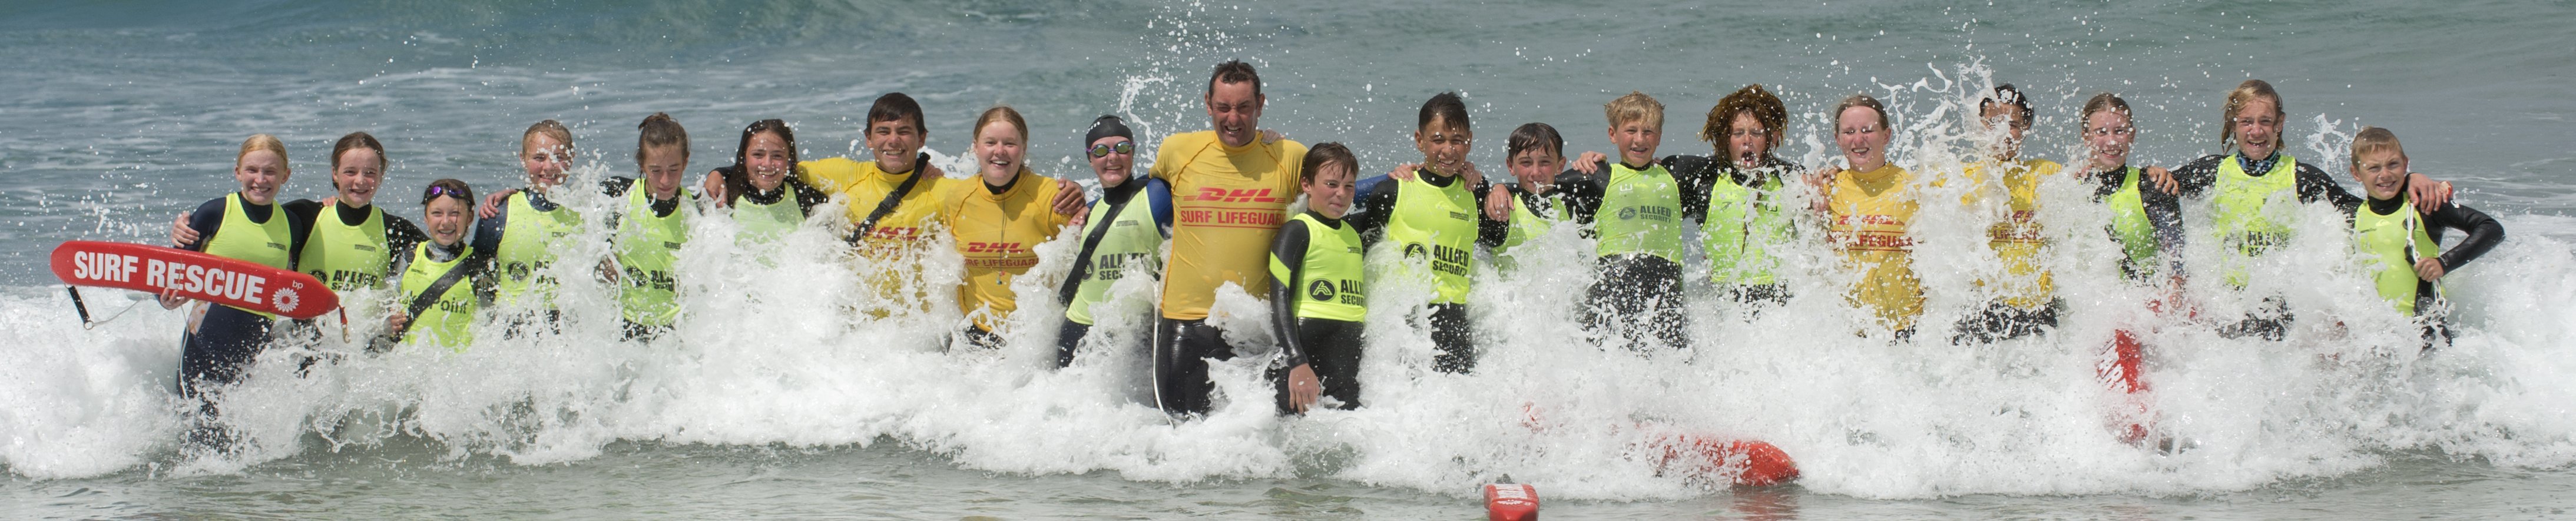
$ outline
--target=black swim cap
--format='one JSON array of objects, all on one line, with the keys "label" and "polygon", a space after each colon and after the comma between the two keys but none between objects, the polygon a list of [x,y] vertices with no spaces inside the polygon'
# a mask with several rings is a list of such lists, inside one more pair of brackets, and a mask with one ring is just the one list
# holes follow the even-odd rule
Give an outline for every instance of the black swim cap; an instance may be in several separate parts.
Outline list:
[{"label": "black swim cap", "polygon": [[1096,119],[1094,123],[1088,131],[1081,146],[1087,148],[1102,138],[1114,136],[1134,139],[1132,134],[1121,118],[1114,115],[1105,115]]}]

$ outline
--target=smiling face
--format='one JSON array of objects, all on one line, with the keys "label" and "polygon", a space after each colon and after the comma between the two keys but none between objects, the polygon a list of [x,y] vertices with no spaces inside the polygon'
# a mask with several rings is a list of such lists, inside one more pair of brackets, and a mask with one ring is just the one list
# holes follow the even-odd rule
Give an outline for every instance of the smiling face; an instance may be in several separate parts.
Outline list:
[{"label": "smiling face", "polygon": [[2278,101],[2272,98],[2258,96],[2249,100],[2231,116],[2232,134],[2236,140],[2240,154],[2247,159],[2267,158],[2278,149],[2280,133],[2282,129],[2281,115],[2277,113]]},{"label": "smiling face", "polygon": [[246,202],[261,205],[274,204],[277,190],[289,177],[285,159],[271,150],[255,150],[240,156],[233,173],[240,186],[240,192]]},{"label": "smiling face", "polygon": [[1355,193],[1355,173],[1350,166],[1336,161],[1326,161],[1317,166],[1315,174],[1304,183],[1303,190],[1309,195],[1308,205],[1310,209],[1328,218],[1341,218],[1350,207]]},{"label": "smiling face", "polygon": [[565,180],[570,163],[575,156],[570,144],[543,133],[533,133],[524,138],[520,158],[531,188],[540,192],[560,184]]},{"label": "smiling face", "polygon": [[977,130],[973,147],[976,157],[980,160],[979,167],[981,176],[988,185],[1001,186],[1007,183],[1021,170],[1025,156],[1025,138],[1021,130],[1007,121],[997,118]]},{"label": "smiling face", "polygon": [[468,203],[456,197],[444,196],[433,199],[424,206],[426,230],[431,239],[441,246],[454,246],[463,240],[465,232],[470,226],[473,218]]},{"label": "smiling face", "polygon": [[2099,110],[2087,116],[2084,125],[2083,138],[2088,150],[2088,161],[2091,171],[2104,171],[2124,166],[2135,136],[2130,117],[2127,113],[2117,110]]},{"label": "smiling face", "polygon": [[744,153],[745,168],[749,184],[754,188],[763,192],[777,189],[795,166],[784,139],[777,132],[761,132],[754,135]]},{"label": "smiling face", "polygon": [[2403,189],[2409,173],[2407,159],[2401,150],[2394,147],[2384,147],[2355,155],[2351,173],[2373,199],[2386,200],[2397,197]]},{"label": "smiling face", "polygon": [[880,169],[892,173],[910,172],[915,169],[916,155],[927,139],[920,127],[907,117],[893,120],[869,122],[866,134],[866,140]]},{"label": "smiling face", "polygon": [[1254,84],[1250,82],[1220,82],[1215,83],[1204,99],[1213,126],[1223,144],[1228,147],[1242,147],[1251,144],[1257,137],[1258,122],[1267,96],[1254,94]]},{"label": "smiling face", "polygon": [[1472,133],[1461,125],[1453,125],[1444,118],[1435,117],[1429,124],[1421,127],[1414,135],[1416,148],[1424,154],[1423,167],[1436,175],[1447,177],[1458,175],[1465,167],[1465,158],[1472,147]]},{"label": "smiling face", "polygon": [[1619,152],[1619,158],[1622,163],[1629,165],[1647,165],[1654,162],[1656,149],[1660,146],[1660,125],[1652,125],[1642,120],[1628,120],[1608,129],[1609,139]]},{"label": "smiling face", "polygon": [[383,156],[371,148],[355,147],[341,153],[334,161],[337,166],[333,171],[332,180],[337,192],[339,204],[355,208],[362,208],[371,205],[383,179]]},{"label": "smiling face", "polygon": [[1885,146],[1889,139],[1889,132],[1879,124],[1879,113],[1868,107],[1855,106],[1845,109],[1838,116],[1836,127],[1836,141],[1842,150],[1850,169],[1864,171],[1875,170],[1885,165]]},{"label": "smiling face", "polygon": [[1564,170],[1564,159],[1561,154],[1538,146],[1532,146],[1508,158],[1508,170],[1525,188],[1535,190],[1539,187],[1552,185],[1555,177]]},{"label": "smiling face", "polygon": [[652,198],[658,200],[668,200],[677,196],[684,173],[687,169],[687,157],[685,149],[678,144],[646,147],[639,168],[646,181],[646,186]]},{"label": "smiling face", "polygon": [[[1132,175],[1133,147],[1131,138],[1112,135],[1093,141],[1087,149],[1086,154],[1095,151],[1104,146],[1110,147],[1105,155],[1090,156],[1090,163],[1103,187],[1113,187],[1123,185]],[[1121,152],[1117,150],[1117,144],[1129,143],[1129,152]]]},{"label": "smiling face", "polygon": [[1761,158],[1777,145],[1776,141],[1751,111],[1739,111],[1731,118],[1721,154],[1731,159],[1739,168],[1753,168],[1760,165]]}]

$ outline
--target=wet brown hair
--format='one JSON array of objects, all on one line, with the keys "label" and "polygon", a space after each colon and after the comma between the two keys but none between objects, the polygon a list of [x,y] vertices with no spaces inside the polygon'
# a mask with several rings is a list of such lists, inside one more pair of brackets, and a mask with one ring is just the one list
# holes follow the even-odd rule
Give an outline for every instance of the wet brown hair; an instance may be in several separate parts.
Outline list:
[{"label": "wet brown hair", "polygon": [[1704,142],[1719,143],[1729,132],[1731,121],[1737,114],[1751,114],[1764,129],[1773,149],[1782,142],[1788,116],[1782,100],[1758,84],[1751,84],[1744,87],[1722,98],[1708,113],[1707,119],[1699,136]]},{"label": "wet brown hair", "polygon": [[635,155],[637,163],[641,165],[645,160],[646,150],[653,147],[678,146],[684,160],[690,156],[689,140],[685,130],[675,119],[665,113],[657,112],[645,118],[639,125],[638,143]]},{"label": "wet brown hair", "polygon": [[1301,184],[1311,184],[1318,172],[1320,167],[1328,163],[1343,165],[1356,177],[1359,171],[1355,156],[1343,145],[1337,142],[1325,142],[1316,144],[1309,148],[1301,165]]},{"label": "wet brown hair", "polygon": [[334,172],[341,166],[341,157],[345,152],[359,148],[365,148],[373,151],[379,155],[379,170],[389,166],[389,159],[385,155],[384,147],[376,138],[365,132],[361,131],[347,134],[336,141],[331,153],[331,165]]},{"label": "wet brown hair", "polygon": [[[2223,109],[2220,142],[2222,146],[2222,152],[2230,152],[2239,140],[2234,134],[2236,114],[2246,105],[2258,98],[2267,99],[2274,105],[2274,115],[2276,119],[2286,119],[2286,108],[2276,90],[2267,82],[2257,79],[2250,79],[2241,83],[2229,92]],[[2276,122],[2274,131],[2276,137],[2283,132],[2283,122]]]}]

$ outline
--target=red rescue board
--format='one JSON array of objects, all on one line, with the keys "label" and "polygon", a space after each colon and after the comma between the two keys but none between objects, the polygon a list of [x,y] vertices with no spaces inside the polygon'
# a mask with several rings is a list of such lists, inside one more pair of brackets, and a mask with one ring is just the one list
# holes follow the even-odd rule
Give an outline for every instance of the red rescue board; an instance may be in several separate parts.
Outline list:
[{"label": "red rescue board", "polygon": [[1795,463],[1784,451],[1769,443],[1756,440],[1735,440],[1695,434],[1672,433],[1654,437],[1650,444],[1662,451],[1658,469],[1666,473],[1677,473],[1724,482],[1734,486],[1764,487],[1797,479],[1801,475]]},{"label": "red rescue board", "polygon": [[1526,484],[1499,483],[1483,485],[1490,521],[1534,521],[1538,519],[1539,500],[1533,486]]},{"label": "red rescue board", "polygon": [[117,288],[156,293],[175,288],[182,296],[248,310],[298,318],[312,318],[338,308],[338,296],[311,275],[182,249],[129,243],[89,241],[65,241],[51,255],[51,269],[58,278],[71,285]]}]

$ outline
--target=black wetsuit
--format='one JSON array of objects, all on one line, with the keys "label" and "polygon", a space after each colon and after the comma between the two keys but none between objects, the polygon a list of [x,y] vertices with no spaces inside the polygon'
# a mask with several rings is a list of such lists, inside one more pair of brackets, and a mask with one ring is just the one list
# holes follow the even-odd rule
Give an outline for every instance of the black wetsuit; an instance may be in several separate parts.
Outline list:
[{"label": "black wetsuit", "polygon": [[[1476,361],[1476,353],[1466,307],[1461,303],[1432,303],[1427,325],[1439,354],[1434,356],[1434,369],[1442,372],[1471,373]],[[1354,227],[1366,245],[1372,246],[1384,237],[1384,229],[1400,204],[1401,182],[1382,177],[1371,180],[1374,184],[1359,201],[1355,210],[1344,216],[1345,222]],[[1490,189],[1490,183],[1482,182],[1468,189],[1474,199],[1477,225],[1476,244],[1487,249],[1499,246],[1508,235],[1509,223],[1486,218],[1482,209]],[[1417,168],[1413,175],[1432,186],[1446,188],[1462,180],[1456,176],[1442,176]]]},{"label": "black wetsuit", "polygon": [[[1711,194],[1717,180],[1726,179],[1739,186],[1755,189],[1776,179],[1786,184],[1802,178],[1807,170],[1802,166],[1766,153],[1760,157],[1755,168],[1746,169],[1723,157],[1713,156],[1679,155],[1667,156],[1661,162],[1674,177],[1682,192],[1680,200],[1685,221],[1705,223],[1711,206]],[[1741,303],[1785,304],[1791,294],[1783,284],[1775,282],[1768,284],[1733,285],[1723,288],[1727,299]]]},{"label": "black wetsuit", "polygon": [[[1302,298],[1295,282],[1304,274],[1304,262],[1310,239],[1306,226],[1291,225],[1282,227],[1272,249],[1272,257],[1288,271],[1288,280],[1281,280],[1273,273],[1269,298],[1274,333],[1281,341],[1280,363],[1269,372],[1277,390],[1276,403],[1283,414],[1291,412],[1287,382],[1288,370],[1299,365],[1309,365],[1320,381],[1321,394],[1339,401],[1341,410],[1360,407],[1360,384],[1357,377],[1363,352],[1362,336],[1363,322],[1297,317],[1295,306]],[[1335,220],[1308,210],[1307,215],[1329,226],[1346,226],[1349,221]]]},{"label": "black wetsuit", "polygon": [[[205,394],[214,388],[239,382],[247,366],[271,343],[273,323],[268,317],[222,305],[206,304],[207,309],[194,331],[184,333],[177,385],[182,396],[201,400],[200,411],[210,417],[217,414],[213,402]],[[291,237],[289,259],[301,248],[311,228],[309,219],[313,212],[307,211],[301,215],[272,206],[254,205],[245,201],[242,206],[247,221],[264,224],[275,218],[287,218]],[[215,236],[226,217],[227,198],[220,197],[203,204],[190,214],[188,226],[197,233],[198,240],[178,247],[191,251],[201,251]]]},{"label": "black wetsuit", "polygon": [[[2435,244],[2439,244],[2447,229],[2461,230],[2468,233],[2462,240],[2435,257],[2443,267],[2446,275],[2484,255],[2504,239],[2505,232],[2500,223],[2487,214],[2458,204],[2454,201],[2430,212],[2422,212],[2422,230]],[[2441,305],[2441,297],[2435,282],[2418,279],[2415,293],[2415,308],[2423,320],[2424,349],[2428,349],[2449,339],[2447,306]],[[2389,199],[2368,199],[2365,203],[2371,212],[2382,215],[2394,213],[2408,202],[2406,187],[2401,185],[2397,197]],[[2349,223],[2361,206],[2339,206]]]},{"label": "black wetsuit", "polygon": [[[2218,332],[2225,338],[2258,337],[2276,341],[2283,338],[2295,317],[2287,308],[2286,301],[2277,295],[2264,297],[2262,305],[2237,323],[2220,326]],[[2341,209],[2361,205],[2362,199],[2347,192],[2322,170],[2308,162],[2297,162],[2294,172],[2294,189],[2300,203],[2329,202]],[[2220,163],[2232,155],[2207,155],[2171,173],[2180,189],[2179,195],[2188,198],[2202,198],[2215,186]],[[2281,158],[2277,150],[2262,160],[2239,160],[2239,166],[2248,176],[2261,177],[2270,173]]]},{"label": "black wetsuit", "polygon": [[[1689,315],[1685,312],[1682,288],[1683,264],[1653,255],[1639,253],[1601,256],[1595,260],[1600,276],[1587,292],[1585,326],[1597,335],[1608,330],[1625,338],[1631,346],[1649,345],[1650,341],[1674,350],[1688,347]],[[1571,219],[1580,224],[1585,237],[1598,237],[1593,223],[1608,190],[1610,167],[1604,160],[1590,174],[1568,169],[1556,179],[1555,188],[1565,203]],[[1686,197],[1692,183],[1675,174],[1674,185]],[[1700,207],[1704,216],[1706,206],[1704,193]],[[1707,168],[1695,168],[1694,172],[1705,172]]]}]

